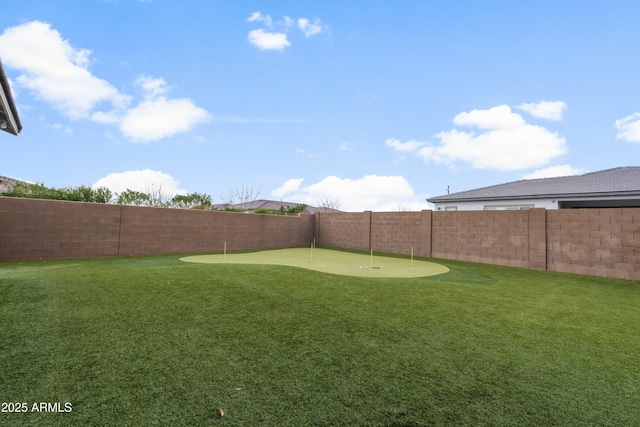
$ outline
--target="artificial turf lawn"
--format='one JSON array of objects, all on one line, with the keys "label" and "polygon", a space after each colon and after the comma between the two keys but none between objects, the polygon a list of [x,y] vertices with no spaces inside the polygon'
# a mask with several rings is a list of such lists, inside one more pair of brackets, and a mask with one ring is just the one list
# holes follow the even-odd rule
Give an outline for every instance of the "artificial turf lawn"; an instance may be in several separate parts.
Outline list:
[{"label": "artificial turf lawn", "polygon": [[71,413],[0,413],[0,425],[64,426],[83,425],[287,426],[558,425],[637,425],[640,407],[640,283],[634,282],[439,260],[452,270],[447,274],[414,279],[374,279],[336,275],[283,266],[180,263],[179,256],[140,257],[15,263],[0,263],[0,402],[18,402],[71,402]]}]

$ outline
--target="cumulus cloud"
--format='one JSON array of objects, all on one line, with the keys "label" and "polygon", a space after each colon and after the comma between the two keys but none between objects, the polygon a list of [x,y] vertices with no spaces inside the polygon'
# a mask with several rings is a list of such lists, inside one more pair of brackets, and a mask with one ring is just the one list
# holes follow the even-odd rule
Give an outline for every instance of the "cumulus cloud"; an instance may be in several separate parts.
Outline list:
[{"label": "cumulus cloud", "polygon": [[167,99],[163,97],[158,99],[143,102],[127,112],[120,122],[120,129],[125,136],[136,142],[150,142],[173,136],[177,134],[190,131],[194,125],[208,121],[210,116],[205,110],[196,106],[188,99]]},{"label": "cumulus cloud", "polygon": [[119,125],[121,132],[133,141],[149,142],[189,131],[197,124],[208,121],[211,115],[188,99],[168,99],[165,95],[169,90],[163,78],[140,77],[135,83],[144,91],[144,100],[133,106],[134,98],[119,91],[107,81],[94,76],[88,68],[91,62],[91,51],[74,47],[46,22],[32,21],[24,24],[6,29],[0,37],[0,55],[7,66],[17,69],[22,73],[16,80],[18,86],[25,88],[63,114],[72,119],[88,119],[101,124]]},{"label": "cumulus cloud", "polygon": [[153,99],[163,95],[168,92],[167,82],[162,78],[156,78],[149,76],[140,76],[135,82],[145,93],[145,99]]},{"label": "cumulus cloud", "polygon": [[[259,23],[263,24],[265,28],[261,28],[249,31],[247,38],[250,43],[261,50],[283,50],[291,45],[287,34],[295,22],[289,16],[284,16],[282,20],[274,22],[270,15],[264,15],[259,11],[251,13],[246,21],[253,23]],[[326,30],[322,23],[317,17],[312,20],[302,17],[296,21],[297,27],[303,34],[305,39],[314,36]]]},{"label": "cumulus cloud", "polygon": [[306,18],[299,18],[297,22],[299,28],[304,34],[307,38],[318,34],[322,32],[322,28],[321,21],[317,18],[312,22]]},{"label": "cumulus cloud", "polygon": [[247,19],[248,22],[261,22],[265,24],[266,26],[270,27],[274,24],[270,15],[262,15],[261,11],[256,11],[251,14]]},{"label": "cumulus cloud", "polygon": [[615,121],[615,127],[618,129],[617,138],[632,142],[640,143],[640,112],[636,112],[636,113]]},{"label": "cumulus cloud", "polygon": [[436,134],[439,143],[435,145],[413,141],[403,143],[396,140],[387,140],[386,144],[398,151],[413,152],[427,162],[450,164],[461,162],[469,163],[473,168],[505,171],[527,169],[543,166],[567,152],[565,139],[543,127],[529,124],[518,114],[513,112],[509,106],[502,105],[488,109],[461,113],[454,117],[453,122],[456,126],[479,129],[466,130],[454,129]]},{"label": "cumulus cloud", "polygon": [[535,117],[555,121],[562,121],[563,115],[567,108],[567,103],[560,101],[540,101],[536,103],[524,103],[515,107],[529,113]]},{"label": "cumulus cloud", "polygon": [[0,37],[0,54],[5,65],[19,70],[23,73],[16,80],[18,85],[28,89],[41,99],[51,104],[62,113],[74,119],[88,117],[91,110],[99,104],[105,102],[116,108],[125,108],[132,98],[123,94],[106,81],[92,75],[88,68],[91,61],[91,51],[86,49],[76,49],[46,22],[32,21],[19,26],[7,28]]},{"label": "cumulus cloud", "polygon": [[99,179],[93,186],[94,188],[103,187],[109,188],[113,192],[118,194],[128,189],[135,191],[146,192],[152,190],[161,190],[165,195],[187,194],[186,190],[180,188],[178,181],[170,175],[160,171],[145,169],[143,170],[136,170],[121,172],[111,173]]},{"label": "cumulus cloud", "polygon": [[197,124],[209,121],[211,117],[207,111],[197,106],[189,99],[167,99],[164,95],[167,91],[165,80],[149,77],[142,77],[135,81],[145,92],[145,100],[134,107],[126,111],[120,121],[120,127],[122,134],[136,142],[148,142],[170,137],[179,133],[188,132]]},{"label": "cumulus cloud", "polygon": [[262,50],[282,50],[291,45],[290,44],[285,33],[277,32],[271,32],[260,29],[249,31],[248,39],[251,44]]},{"label": "cumulus cloud", "polygon": [[501,105],[489,109],[479,110],[474,109],[470,112],[464,112],[460,113],[453,118],[453,123],[459,126],[475,126],[481,129],[503,129],[516,128],[525,125],[525,121],[520,115],[513,113],[510,107],[506,105]]},{"label": "cumulus cloud", "polygon": [[335,176],[328,176],[316,183],[306,186],[302,186],[303,179],[292,179],[287,181],[279,188],[272,191],[272,196],[310,205],[315,205],[321,200],[334,200],[341,203],[340,210],[356,212],[368,210],[375,211],[420,210],[429,208],[424,197],[417,196],[408,181],[403,176],[389,176],[367,175],[361,178],[355,179],[342,178]]},{"label": "cumulus cloud", "polygon": [[303,181],[303,178],[294,178],[288,180],[280,187],[272,191],[272,196],[280,198],[300,190],[300,187]]},{"label": "cumulus cloud", "polygon": [[287,16],[284,16],[282,23],[285,27],[289,27],[293,26],[293,19]]},{"label": "cumulus cloud", "polygon": [[403,143],[399,139],[390,138],[385,141],[385,145],[392,148],[397,151],[402,152],[413,152],[425,144],[419,141],[411,140]]},{"label": "cumulus cloud", "polygon": [[585,173],[584,169],[576,168],[570,165],[557,165],[559,166],[554,166],[535,171],[524,175],[522,179],[533,179],[548,178],[579,175]]}]

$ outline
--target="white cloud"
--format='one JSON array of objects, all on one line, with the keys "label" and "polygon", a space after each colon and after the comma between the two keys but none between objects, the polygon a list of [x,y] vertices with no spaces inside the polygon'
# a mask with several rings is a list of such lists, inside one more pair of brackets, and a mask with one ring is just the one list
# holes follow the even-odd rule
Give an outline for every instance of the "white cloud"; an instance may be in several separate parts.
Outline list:
[{"label": "white cloud", "polygon": [[[262,23],[264,27],[249,31],[248,36],[248,41],[257,48],[263,50],[283,50],[291,45],[287,34],[294,25],[294,20],[288,16],[284,16],[281,21],[273,21],[270,15],[263,15],[259,10],[250,14],[246,21],[254,23]],[[312,20],[302,17],[296,20],[297,27],[303,34],[306,39],[327,30],[328,27],[323,26],[321,21],[317,18]]]},{"label": "white cloud", "polygon": [[535,171],[524,175],[522,179],[532,179],[549,178],[567,176],[572,176],[582,174],[586,172],[579,168],[575,168],[570,165],[558,165]]},{"label": "white cloud", "polygon": [[[145,76],[138,78],[135,83],[144,90],[144,100],[131,109],[133,98],[120,92],[105,80],[95,77],[88,69],[91,51],[75,48],[47,23],[34,21],[6,29],[0,37],[0,55],[6,65],[19,70],[23,73],[17,79],[17,84],[32,91],[35,95],[72,119],[86,118],[101,124],[119,124],[122,134],[134,141],[153,141],[190,131],[194,126],[210,119],[210,114],[189,99],[169,99],[164,96],[169,90],[164,79]],[[99,107],[103,107],[105,102],[112,107],[106,111],[94,111]]]},{"label": "white cloud", "polygon": [[302,187],[302,179],[288,180],[279,188],[272,191],[272,195],[289,201],[315,205],[321,200],[335,200],[341,203],[339,210],[357,212],[368,210],[375,211],[396,211],[400,209],[420,210],[429,208],[424,197],[416,195],[407,180],[401,176],[387,176],[367,175],[358,179],[341,178],[336,176],[329,176],[314,184]]},{"label": "white cloud", "polygon": [[91,109],[104,102],[110,103],[114,108],[124,108],[130,101],[130,97],[121,93],[105,80],[95,77],[88,69],[90,61],[91,51],[86,49],[76,49],[46,22],[32,21],[15,27],[7,28],[0,37],[0,55],[5,65],[19,70],[23,73],[16,80],[18,85],[28,89],[66,115],[75,119],[88,117]]},{"label": "white cloud", "polygon": [[187,191],[179,187],[179,182],[170,175],[159,171],[147,169],[143,170],[137,170],[114,173],[111,173],[106,176],[99,179],[92,187],[107,187],[113,192],[118,194],[128,189],[135,191],[146,192],[152,190],[160,190],[166,195],[187,194]]},{"label": "white cloud", "polygon": [[250,22],[254,22],[260,20],[261,16],[262,16],[260,11],[254,11],[248,18],[247,16],[247,21]]},{"label": "white cloud", "polygon": [[493,108],[460,113],[454,118],[453,123],[459,126],[470,126],[479,128],[481,132],[454,129],[441,132],[434,136],[439,139],[439,144],[421,147],[414,140],[404,143],[392,141],[386,144],[397,149],[401,148],[407,152],[413,151],[427,162],[432,161],[438,163],[453,164],[457,162],[466,162],[479,169],[505,170],[519,170],[543,166],[567,152],[565,139],[543,127],[529,124],[519,115],[512,112],[510,106],[502,105]]},{"label": "white cloud", "polygon": [[281,198],[286,195],[296,192],[300,190],[300,186],[304,180],[301,178],[294,178],[286,181],[282,186],[277,189],[273,190],[271,194],[275,197]]},{"label": "white cloud", "polygon": [[523,126],[525,122],[521,116],[512,112],[510,107],[506,105],[501,105],[485,110],[477,110],[475,109],[470,112],[464,112],[460,113],[453,118],[453,123],[459,126],[476,126],[481,129],[500,129],[515,128]]},{"label": "white cloud", "polygon": [[261,11],[256,11],[251,14],[247,19],[248,22],[263,22],[266,26],[271,27],[273,24],[272,19],[270,15],[262,15]]},{"label": "white cloud", "polygon": [[636,113],[615,121],[615,127],[618,129],[617,138],[627,140],[625,141],[640,143],[640,112],[636,112]]},{"label": "white cloud", "polygon": [[299,28],[304,34],[306,38],[316,35],[322,32],[322,28],[321,21],[317,18],[312,22],[306,18],[299,18],[297,22]]},{"label": "white cloud", "polygon": [[540,101],[536,103],[524,103],[515,107],[529,113],[535,117],[555,121],[561,121],[564,113],[567,108],[567,103],[560,101]]},{"label": "white cloud", "polygon": [[[148,142],[161,139],[189,131],[197,124],[207,122],[211,119],[211,115],[205,110],[196,106],[194,102],[187,98],[179,99],[167,99],[163,94],[167,93],[166,83],[163,78],[141,77],[135,81],[145,92],[145,100],[125,112],[120,120],[120,131],[127,137],[136,142]],[[108,114],[105,119],[109,118]]]},{"label": "white cloud", "polygon": [[402,152],[413,152],[425,144],[419,141],[411,140],[404,143],[397,139],[391,138],[385,141],[385,145],[392,148],[397,151]]},{"label": "white cloud", "polygon": [[153,99],[158,97],[168,92],[167,83],[163,78],[156,78],[149,76],[142,76],[135,80],[135,84],[139,86],[144,90],[146,99]]},{"label": "white cloud", "polygon": [[120,131],[134,142],[146,142],[155,141],[189,131],[197,124],[207,122],[210,118],[209,112],[197,106],[189,99],[167,99],[163,96],[157,99],[144,101],[126,113],[120,123]]},{"label": "white cloud", "polygon": [[287,35],[285,33],[275,32],[269,32],[261,29],[249,31],[248,38],[250,43],[262,50],[282,50],[290,45],[290,43],[287,39]]}]

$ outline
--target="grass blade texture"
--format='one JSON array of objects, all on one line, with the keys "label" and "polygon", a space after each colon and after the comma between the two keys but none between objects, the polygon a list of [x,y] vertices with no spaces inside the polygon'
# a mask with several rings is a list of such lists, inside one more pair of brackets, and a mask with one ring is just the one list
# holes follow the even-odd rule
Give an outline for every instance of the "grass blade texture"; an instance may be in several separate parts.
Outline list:
[{"label": "grass blade texture", "polygon": [[[426,278],[368,278],[337,275],[284,266],[182,263],[177,256],[142,257],[14,263],[0,263],[0,401],[27,403],[28,413],[0,413],[0,424],[42,426],[104,425],[239,426],[308,426],[539,425],[637,425],[640,406],[640,283],[634,282],[440,260],[451,272]],[[30,411],[37,402],[70,402],[72,411],[63,413]]]}]

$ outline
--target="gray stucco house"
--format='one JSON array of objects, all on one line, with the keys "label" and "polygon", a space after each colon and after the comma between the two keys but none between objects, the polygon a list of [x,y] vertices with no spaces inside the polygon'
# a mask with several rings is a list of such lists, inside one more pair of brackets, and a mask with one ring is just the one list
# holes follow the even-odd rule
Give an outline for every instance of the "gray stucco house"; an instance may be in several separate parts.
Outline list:
[{"label": "gray stucco house", "polygon": [[615,207],[640,207],[640,167],[621,167],[572,176],[523,180],[466,191],[431,198],[426,200],[434,205],[434,210],[517,210],[535,208],[558,209]]}]

